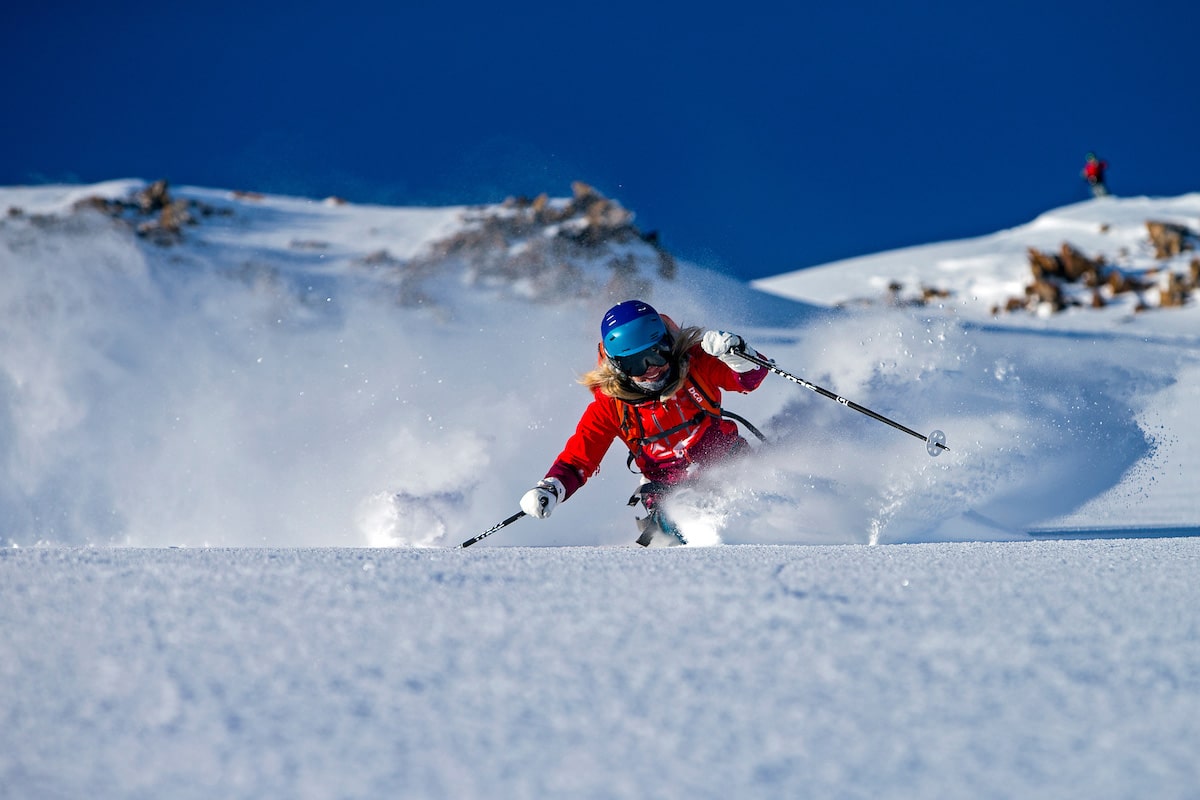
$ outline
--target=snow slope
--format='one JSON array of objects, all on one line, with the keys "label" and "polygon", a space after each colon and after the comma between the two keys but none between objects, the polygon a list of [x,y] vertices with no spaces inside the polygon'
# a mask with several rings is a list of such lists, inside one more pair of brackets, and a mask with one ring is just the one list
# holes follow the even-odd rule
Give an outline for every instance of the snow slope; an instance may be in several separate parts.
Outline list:
[{"label": "snow slope", "polygon": [[[149,217],[72,208],[94,194],[118,200],[144,184],[128,180],[94,187],[0,188],[0,252],[0,797],[6,798],[779,798],[1195,798],[1200,779],[1199,595],[1196,498],[1197,307],[992,317],[964,287],[1020,283],[1020,234],[912,249],[843,265],[861,281],[846,296],[878,298],[877,280],[920,280],[944,258],[973,260],[979,271],[936,305],[838,309],[841,283],[805,289],[793,275],[762,287],[806,299],[783,299],[685,264],[667,279],[652,246],[634,241],[586,251],[570,264],[538,262],[555,228],[537,226],[495,258],[446,246],[493,209],[393,209],[185,188],[176,194],[210,210],[169,245],[133,233]],[[740,331],[784,367],[918,430],[945,429],[952,451],[932,460],[921,442],[780,379],[729,403],[772,437],[750,460],[710,477],[676,509],[699,540],[728,547],[636,548],[621,456],[547,521],[521,521],[465,551],[445,549],[503,519],[558,451],[587,399],[573,379],[591,365],[598,314],[632,285],[677,319]],[[1081,231],[1138,202],[1157,217],[1190,199],[1077,205],[1042,218],[1079,217]]]},{"label": "snow slope", "polygon": [[[1200,471],[1200,427],[1191,419],[1200,403],[1200,316],[1194,296],[1184,308],[1160,308],[1159,293],[1170,274],[1183,275],[1197,268],[1196,237],[1200,227],[1200,193],[1173,198],[1104,198],[1046,212],[1029,224],[983,237],[881,253],[757,281],[755,287],[785,297],[827,306],[876,307],[913,301],[923,286],[950,293],[920,311],[960,320],[964,330],[997,345],[992,365],[997,382],[1020,381],[1055,420],[1042,431],[1027,429],[1028,418],[1012,429],[1012,438],[1024,448],[1102,448],[1083,461],[1053,465],[1032,454],[1030,462],[1048,492],[1067,491],[1081,505],[1024,525],[1036,528],[1109,528],[1195,526],[1200,517],[1200,502],[1193,486]],[[1030,279],[1028,249],[1057,254],[1065,244],[1146,284],[1145,291],[1115,294],[1103,288],[1104,308],[1090,308],[1092,291],[1081,284],[1068,287],[1068,296],[1078,304],[1058,314],[995,311],[1022,294]],[[1158,258],[1146,231],[1149,220],[1187,227],[1186,250],[1173,258]],[[1110,474],[1124,470],[1115,485],[1086,499],[1075,493],[1090,472],[1111,469]],[[1129,457],[1111,460],[1114,446]],[[903,287],[893,297],[888,288],[894,283]],[[1058,482],[1054,475],[1071,476]]]},{"label": "snow slope", "polygon": [[671,548],[283,549],[9,549],[0,551],[0,740],[0,786],[11,800],[74,798],[765,798],[850,798],[1193,798],[1200,781],[1200,635],[1196,615],[1200,538],[865,546]]},{"label": "snow slope", "polygon": [[951,296],[940,305],[953,307],[955,313],[969,319],[1028,326],[1027,314],[993,314],[993,309],[1013,297],[1020,297],[1030,279],[1027,249],[1058,253],[1064,241],[1090,258],[1103,257],[1108,266],[1148,278],[1150,290],[1115,295],[1102,292],[1109,305],[1102,313],[1078,309],[1053,320],[1054,330],[1106,331],[1129,326],[1145,334],[1194,333],[1191,314],[1134,314],[1136,302],[1157,306],[1157,287],[1169,271],[1185,272],[1197,254],[1193,249],[1167,259],[1157,258],[1145,225],[1149,221],[1179,224],[1193,231],[1188,241],[1194,248],[1200,220],[1200,193],[1171,198],[1107,197],[1047,211],[1028,224],[977,238],[939,243],[868,255],[755,281],[753,285],[768,292],[819,305],[877,303],[887,295],[890,283],[901,284],[900,298],[912,299],[923,286],[948,290]]},{"label": "snow slope", "polygon": [[[1200,515],[1192,488],[1200,445],[1190,413],[1198,398],[1197,305],[1133,314],[1122,300],[1100,311],[1074,309],[1050,319],[1022,313],[993,318],[983,309],[1022,279],[1024,247],[1056,248],[1065,236],[1087,251],[1145,267],[1144,216],[1198,224],[1200,196],[1087,203],[1050,212],[1029,226],[976,240],[904,250],[761,282],[757,286],[804,302],[781,299],[684,263],[672,279],[659,274],[658,253],[643,241],[616,243],[561,259],[546,248],[570,222],[528,229],[524,235],[471,253],[445,244],[489,214],[513,215],[512,209],[404,209],[248,195],[213,189],[177,188],[197,217],[176,244],[159,245],[132,232],[152,216],[112,218],[76,204],[88,197],[123,198],[144,186],[136,180],[99,185],[0,189],[0,268],[7,277],[0,289],[0,442],[8,456],[0,464],[0,538],[11,544],[244,545],[453,545],[505,518],[557,454],[588,398],[575,381],[594,361],[596,321],[607,306],[637,292],[680,321],[739,331],[786,369],[921,432],[944,429],[952,451],[931,461],[920,442],[779,379],[726,405],[764,428],[773,443],[751,462],[716,477],[700,508],[687,508],[698,541],[736,543],[900,542],[1024,537],[1027,530],[1195,526]],[[616,447],[599,476],[545,524],[522,521],[486,544],[625,544],[634,528],[624,503],[635,482]],[[828,309],[836,300],[873,294],[890,279],[951,287],[951,299],[925,307]]]}]

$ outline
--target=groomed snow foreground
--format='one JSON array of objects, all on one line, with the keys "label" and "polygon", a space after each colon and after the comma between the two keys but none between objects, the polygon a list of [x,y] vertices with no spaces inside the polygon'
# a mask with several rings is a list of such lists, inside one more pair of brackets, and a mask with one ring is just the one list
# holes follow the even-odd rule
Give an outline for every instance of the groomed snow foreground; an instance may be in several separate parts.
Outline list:
[{"label": "groomed snow foreground", "polygon": [[630,547],[427,549],[9,549],[0,551],[0,731],[0,794],[12,800],[66,798],[751,798],[755,797],[1188,798],[1200,787],[1200,539],[1163,539],[796,547],[750,545],[653,551]]}]

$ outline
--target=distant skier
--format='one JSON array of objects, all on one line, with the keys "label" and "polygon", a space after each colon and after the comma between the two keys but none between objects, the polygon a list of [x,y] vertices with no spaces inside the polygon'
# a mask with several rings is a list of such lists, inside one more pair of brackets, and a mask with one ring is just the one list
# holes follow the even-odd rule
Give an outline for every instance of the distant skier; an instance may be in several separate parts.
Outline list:
[{"label": "distant skier", "polygon": [[662,513],[661,502],[670,490],[689,477],[694,468],[702,468],[748,449],[734,422],[722,416],[721,391],[751,392],[761,384],[769,370],[738,356],[737,349],[756,354],[737,334],[691,327],[681,328],[643,301],[631,300],[612,307],[601,320],[598,366],[579,380],[594,394],[575,431],[542,480],[521,498],[523,512],[538,519],[549,517],[558,502],[565,501],[595,473],[612,442],[620,438],[630,450],[630,466],[636,463],[643,482],[628,504],[644,503],[649,515],[638,521],[640,545],[686,543],[681,531]]},{"label": "distant skier", "polygon": [[1092,152],[1088,152],[1085,157],[1085,164],[1081,173],[1082,177],[1087,181],[1091,188],[1094,197],[1104,197],[1109,194],[1105,182],[1105,174],[1107,167],[1106,161],[1101,160]]}]

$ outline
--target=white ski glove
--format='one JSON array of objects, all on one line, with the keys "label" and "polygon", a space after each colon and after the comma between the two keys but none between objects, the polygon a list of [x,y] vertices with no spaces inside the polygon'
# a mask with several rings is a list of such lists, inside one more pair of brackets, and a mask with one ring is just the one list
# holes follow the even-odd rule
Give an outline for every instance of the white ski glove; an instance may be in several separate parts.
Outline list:
[{"label": "white ski glove", "polygon": [[535,487],[524,494],[520,502],[521,509],[528,515],[540,519],[548,518],[559,501],[565,494],[565,488],[559,479],[550,477],[542,479]]},{"label": "white ski glove", "polygon": [[756,369],[757,365],[743,358],[732,350],[737,347],[741,347],[746,353],[757,356],[757,354],[739,335],[722,331],[709,330],[704,334],[701,344],[702,348],[705,352],[718,358],[736,372],[741,373],[748,372]]}]

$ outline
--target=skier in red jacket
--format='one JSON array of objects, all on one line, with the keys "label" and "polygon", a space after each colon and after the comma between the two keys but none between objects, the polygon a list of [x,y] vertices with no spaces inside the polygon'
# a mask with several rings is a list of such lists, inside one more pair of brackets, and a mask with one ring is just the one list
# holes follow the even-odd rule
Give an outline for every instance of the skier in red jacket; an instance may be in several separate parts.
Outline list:
[{"label": "skier in red jacket", "polygon": [[602,319],[598,366],[579,380],[594,396],[565,446],[542,480],[520,499],[523,512],[538,519],[549,517],[557,503],[566,500],[595,473],[612,442],[620,438],[630,450],[630,465],[636,464],[644,482],[629,503],[642,502],[650,514],[637,522],[642,533],[637,542],[648,547],[652,542],[687,543],[682,533],[662,512],[661,499],[696,468],[702,468],[748,448],[735,423],[721,415],[721,390],[749,392],[759,387],[769,370],[740,357],[739,351],[757,355],[737,334],[691,327],[680,328],[643,301],[629,300],[611,308]]},{"label": "skier in red jacket", "polygon": [[1088,182],[1095,197],[1103,197],[1109,194],[1105,182],[1106,161],[1100,160],[1093,152],[1088,152],[1085,157],[1085,164],[1081,173],[1082,177]]}]

